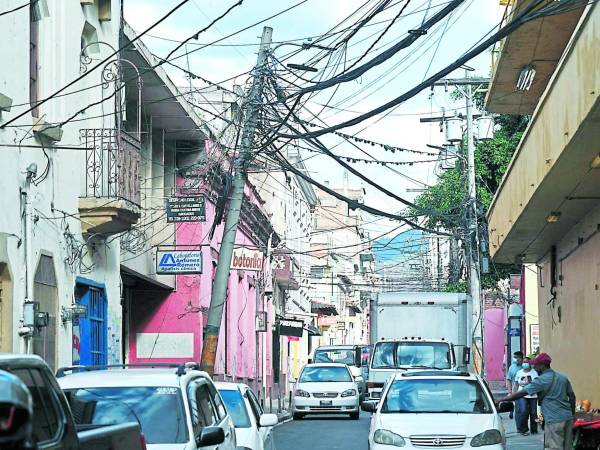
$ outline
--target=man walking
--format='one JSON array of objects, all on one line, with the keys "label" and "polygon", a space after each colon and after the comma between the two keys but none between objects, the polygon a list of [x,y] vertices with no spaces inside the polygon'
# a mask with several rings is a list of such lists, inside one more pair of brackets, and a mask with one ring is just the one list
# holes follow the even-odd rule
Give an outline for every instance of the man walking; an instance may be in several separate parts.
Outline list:
[{"label": "man walking", "polygon": [[525,387],[523,391],[517,392],[498,401],[498,403],[505,401],[514,401],[529,395],[537,394],[540,403],[545,425],[544,430],[544,448],[555,450],[571,450],[573,438],[573,424],[576,398],[570,382],[565,375],[551,369],[551,357],[544,352],[530,362],[539,376]]},{"label": "man walking", "polygon": [[[517,428],[520,433],[524,435],[530,434],[537,434],[537,394],[527,395],[517,401],[517,409],[518,413],[517,420],[518,426]],[[537,372],[531,368],[530,359],[528,356],[523,359],[522,369],[515,376],[517,388],[518,392],[524,390],[526,386],[538,377]],[[529,421],[529,429],[528,426],[528,419]]]},{"label": "man walking", "polygon": [[[506,379],[506,385],[508,396],[516,392],[515,386],[516,378],[516,374],[522,369],[523,355],[522,351],[516,351],[513,355],[512,363],[507,372]],[[512,420],[513,414],[511,411],[510,416]],[[518,419],[517,421],[517,429],[519,426]],[[518,418],[518,411],[517,416]]]}]

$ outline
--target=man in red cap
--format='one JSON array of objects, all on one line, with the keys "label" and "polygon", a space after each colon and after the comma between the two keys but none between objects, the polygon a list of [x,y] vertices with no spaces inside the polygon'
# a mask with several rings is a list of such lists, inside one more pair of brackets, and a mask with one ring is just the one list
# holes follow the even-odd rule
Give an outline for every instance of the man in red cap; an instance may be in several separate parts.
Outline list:
[{"label": "man in red cap", "polygon": [[552,370],[550,366],[552,361],[547,353],[542,353],[530,362],[539,376],[526,386],[525,389],[501,399],[497,403],[517,400],[527,395],[537,394],[544,419],[544,448],[556,450],[572,450],[572,432],[576,398],[570,382],[564,374]]}]

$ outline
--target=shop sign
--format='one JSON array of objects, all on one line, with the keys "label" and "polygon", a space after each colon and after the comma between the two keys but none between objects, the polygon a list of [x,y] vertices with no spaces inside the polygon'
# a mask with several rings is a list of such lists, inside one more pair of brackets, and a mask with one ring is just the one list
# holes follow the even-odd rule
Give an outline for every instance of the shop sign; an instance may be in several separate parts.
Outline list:
[{"label": "shop sign", "polygon": [[262,271],[263,265],[263,253],[260,251],[243,247],[234,248],[230,268],[236,270]]},{"label": "shop sign", "polygon": [[267,330],[267,313],[264,311],[258,311],[256,314],[256,331],[259,332],[266,332]]},{"label": "shop sign", "polygon": [[337,317],[333,316],[321,316],[323,317],[318,317],[318,325],[321,326],[332,326],[337,324]]},{"label": "shop sign", "polygon": [[279,334],[283,336],[291,336],[302,337],[303,333],[304,322],[300,320],[284,319],[279,320]]},{"label": "shop sign", "polygon": [[156,259],[156,274],[193,274],[202,273],[202,254],[200,250],[179,250],[175,251],[157,250]]},{"label": "shop sign", "polygon": [[193,195],[191,196],[181,196],[169,197],[166,202],[166,214],[168,223],[193,222],[206,222],[205,196],[201,195]]},{"label": "shop sign", "polygon": [[539,324],[531,324],[530,327],[530,343],[531,351],[534,352],[540,347],[540,343]]}]

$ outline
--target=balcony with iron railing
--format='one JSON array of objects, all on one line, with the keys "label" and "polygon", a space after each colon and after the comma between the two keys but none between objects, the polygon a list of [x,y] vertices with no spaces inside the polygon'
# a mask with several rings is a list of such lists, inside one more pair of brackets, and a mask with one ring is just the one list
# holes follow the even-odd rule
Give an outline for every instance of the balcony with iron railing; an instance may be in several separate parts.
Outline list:
[{"label": "balcony with iron railing", "polygon": [[80,129],[80,138],[86,149],[85,176],[85,184],[84,193],[79,202],[79,210],[84,234],[112,235],[129,230],[138,220],[141,214],[140,203],[140,167],[141,157],[139,140],[132,135],[120,129],[108,128]]}]

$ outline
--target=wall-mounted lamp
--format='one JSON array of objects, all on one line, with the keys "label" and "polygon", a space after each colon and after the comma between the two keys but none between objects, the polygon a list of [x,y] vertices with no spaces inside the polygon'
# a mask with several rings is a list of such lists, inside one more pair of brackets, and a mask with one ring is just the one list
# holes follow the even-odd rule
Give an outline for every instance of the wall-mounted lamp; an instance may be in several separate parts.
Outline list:
[{"label": "wall-mounted lamp", "polygon": [[562,213],[558,211],[553,211],[546,217],[546,221],[549,223],[555,223],[559,221],[561,217]]},{"label": "wall-mounted lamp", "polygon": [[531,87],[535,77],[536,71],[533,65],[527,65],[522,68],[519,74],[518,79],[516,85],[517,90],[522,91],[529,91]]},{"label": "wall-mounted lamp", "polygon": [[599,154],[594,157],[595,158],[591,161],[590,165],[592,169],[599,169],[600,167],[600,154]]}]

